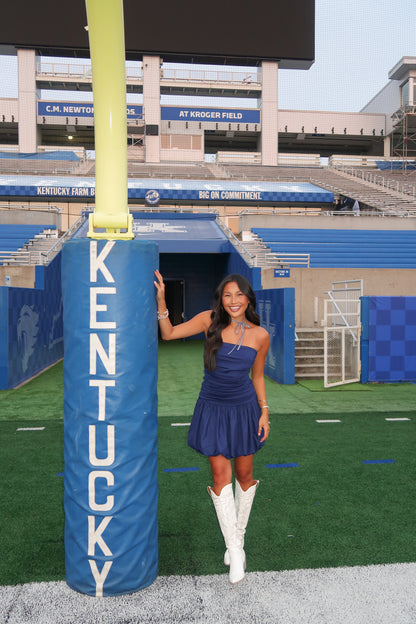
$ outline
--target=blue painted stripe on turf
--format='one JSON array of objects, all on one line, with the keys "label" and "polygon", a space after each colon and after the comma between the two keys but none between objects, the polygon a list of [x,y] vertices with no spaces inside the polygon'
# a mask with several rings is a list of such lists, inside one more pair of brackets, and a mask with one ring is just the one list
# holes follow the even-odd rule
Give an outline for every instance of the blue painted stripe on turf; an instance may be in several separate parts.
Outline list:
[{"label": "blue painted stripe on turf", "polygon": [[164,469],[165,474],[166,473],[177,472],[182,472],[199,471],[199,468],[197,467],[187,467],[183,468],[174,468]]},{"label": "blue painted stripe on turf", "polygon": [[295,467],[299,467],[299,464],[295,463],[284,463],[280,464],[266,464],[266,468],[284,468]]},{"label": "blue painted stripe on turf", "polygon": [[366,464],[382,464],[391,463],[395,463],[395,460],[393,459],[386,459],[384,460],[363,460],[363,463]]},{"label": "blue painted stripe on turf", "polygon": [[57,473],[56,477],[57,476],[58,477],[63,477],[64,475],[64,474],[62,471],[61,473]]}]

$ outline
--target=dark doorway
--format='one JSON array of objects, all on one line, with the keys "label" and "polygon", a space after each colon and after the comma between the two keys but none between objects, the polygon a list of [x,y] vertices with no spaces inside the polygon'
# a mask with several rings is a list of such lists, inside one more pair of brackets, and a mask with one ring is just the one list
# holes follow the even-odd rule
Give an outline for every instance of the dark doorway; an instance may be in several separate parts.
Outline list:
[{"label": "dark doorway", "polygon": [[184,280],[170,279],[165,279],[165,295],[167,307],[169,311],[169,315],[172,325],[176,325],[182,323],[184,318]]}]

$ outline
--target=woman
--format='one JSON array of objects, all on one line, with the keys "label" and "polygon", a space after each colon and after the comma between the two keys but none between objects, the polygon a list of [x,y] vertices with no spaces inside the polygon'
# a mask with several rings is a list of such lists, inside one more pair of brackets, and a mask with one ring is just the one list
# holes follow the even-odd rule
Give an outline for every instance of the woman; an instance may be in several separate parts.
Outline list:
[{"label": "woman", "polygon": [[[208,491],[213,501],[227,549],[224,558],[224,563],[230,566],[229,578],[232,585],[244,579],[245,571],[244,535],[255,493],[259,482],[253,479],[253,456],[261,447],[269,435],[270,427],[264,377],[264,366],[269,344],[269,336],[266,330],[260,327],[260,320],[255,310],[256,298],[248,280],[238,274],[229,275],[219,285],[215,293],[213,309],[199,313],[187,322],[174,326],[170,322],[165,300],[165,287],[160,271],[155,271],[159,325],[163,340],[181,339],[204,332],[206,336],[204,355],[205,374],[188,435],[188,445],[209,458],[213,479],[213,487],[209,487]],[[232,458],[234,462],[236,485],[235,501],[232,486]]]}]

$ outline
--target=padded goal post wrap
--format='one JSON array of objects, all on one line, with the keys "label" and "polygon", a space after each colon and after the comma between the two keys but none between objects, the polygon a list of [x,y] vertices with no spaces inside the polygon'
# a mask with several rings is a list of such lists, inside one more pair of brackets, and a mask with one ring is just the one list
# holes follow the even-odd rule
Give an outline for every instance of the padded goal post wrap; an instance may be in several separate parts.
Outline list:
[{"label": "padded goal post wrap", "polygon": [[149,241],[115,241],[74,239],[64,245],[62,256],[62,280],[64,311],[64,450],[65,458],[64,485],[66,582],[75,590],[94,596],[108,596],[134,592],[151,584],[156,578],[158,565],[157,482],[157,317],[154,281],[154,271],[158,266],[158,245]]}]

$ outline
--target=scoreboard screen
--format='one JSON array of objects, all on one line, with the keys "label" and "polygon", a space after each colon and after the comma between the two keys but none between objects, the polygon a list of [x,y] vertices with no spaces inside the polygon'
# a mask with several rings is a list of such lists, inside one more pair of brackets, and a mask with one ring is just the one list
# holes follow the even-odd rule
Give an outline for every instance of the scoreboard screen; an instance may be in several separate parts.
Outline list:
[{"label": "scoreboard screen", "polygon": [[[308,69],[314,61],[315,47],[315,0],[256,0],[209,0],[203,3],[192,0],[176,0],[170,3],[163,0],[124,0],[125,42],[127,60],[140,60],[143,54],[160,55],[164,61],[243,65],[257,65],[263,60],[279,61],[280,67]],[[3,3],[0,24],[0,53],[12,55],[17,47],[35,49],[41,56],[70,56],[89,57],[89,49],[85,2],[81,0],[8,0]]]}]

